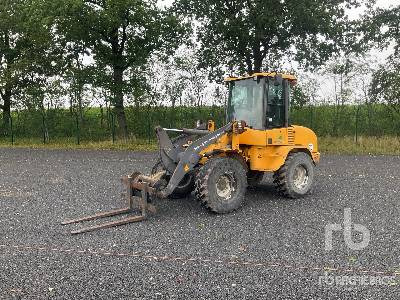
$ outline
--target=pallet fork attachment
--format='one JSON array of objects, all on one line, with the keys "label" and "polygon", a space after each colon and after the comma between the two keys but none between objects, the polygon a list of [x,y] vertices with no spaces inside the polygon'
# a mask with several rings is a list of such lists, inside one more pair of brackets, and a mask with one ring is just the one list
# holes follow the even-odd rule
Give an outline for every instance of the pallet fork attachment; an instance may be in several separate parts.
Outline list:
[{"label": "pallet fork attachment", "polygon": [[132,175],[123,177],[122,182],[126,188],[126,195],[128,203],[128,206],[124,208],[98,213],[93,215],[65,221],[60,224],[65,225],[72,224],[95,220],[103,218],[133,213],[138,210],[140,211],[140,215],[129,216],[123,219],[115,221],[112,221],[89,227],[85,227],[71,232],[71,234],[79,234],[92,231],[119,226],[131,223],[143,221],[147,218],[148,212],[156,213],[156,209],[154,205],[149,202],[149,195],[156,191],[149,185],[155,182],[155,179],[139,174],[141,173],[135,173]]},{"label": "pallet fork attachment", "polygon": [[[64,221],[62,225],[77,223],[126,214],[130,214],[139,208],[140,214],[138,215],[130,216],[124,219],[84,228],[70,232],[73,234],[78,234],[92,231],[100,229],[108,228],[145,220],[148,212],[155,212],[155,206],[149,203],[150,196],[154,196],[157,198],[165,199],[169,197],[180,183],[188,172],[193,171],[201,158],[200,151],[210,145],[214,143],[224,134],[231,131],[233,123],[229,123],[216,131],[210,132],[203,130],[186,130],[186,133],[190,133],[203,136],[186,147],[175,147],[163,128],[157,126],[156,131],[159,140],[160,152],[160,156],[165,169],[153,175],[149,176],[144,175],[139,172],[135,172],[130,176],[126,176],[121,179],[126,188],[126,192],[128,203],[128,207],[101,213],[76,219]],[[185,135],[181,139],[186,140]],[[180,157],[179,153],[183,153]]]}]

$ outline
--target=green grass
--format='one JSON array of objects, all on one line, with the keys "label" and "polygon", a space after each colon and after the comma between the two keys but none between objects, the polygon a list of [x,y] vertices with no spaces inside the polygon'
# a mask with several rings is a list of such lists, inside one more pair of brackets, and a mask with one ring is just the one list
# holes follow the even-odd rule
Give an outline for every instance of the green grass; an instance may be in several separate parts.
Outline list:
[{"label": "green grass", "polygon": [[119,150],[142,151],[152,151],[157,150],[157,145],[155,141],[134,140],[123,141],[121,140],[117,141],[114,143],[111,141],[83,141],[78,145],[74,139],[70,139],[66,138],[62,139],[52,140],[49,143],[43,144],[43,141],[39,139],[17,139],[12,145],[10,140],[0,140],[0,147],[7,148],[13,147],[18,148],[48,149],[77,149],[100,150]]},{"label": "green grass", "polygon": [[321,153],[340,154],[349,154],[372,155],[400,155],[400,137],[385,136],[383,137],[359,137],[357,144],[354,137],[323,137],[319,138],[319,143]]},{"label": "green grass", "polygon": [[[400,137],[383,136],[385,137],[359,137],[357,144],[354,137],[319,137],[319,143],[320,152],[328,154],[349,154],[372,155],[400,155]],[[151,141],[136,139],[125,141],[117,141],[114,143],[111,141],[83,141],[77,146],[76,140],[64,138],[51,141],[45,145],[40,139],[17,139],[12,146],[10,140],[0,140],[0,147],[34,148],[41,149],[81,149],[104,150],[119,150],[142,151],[152,151],[157,150],[157,146],[156,141]]]}]

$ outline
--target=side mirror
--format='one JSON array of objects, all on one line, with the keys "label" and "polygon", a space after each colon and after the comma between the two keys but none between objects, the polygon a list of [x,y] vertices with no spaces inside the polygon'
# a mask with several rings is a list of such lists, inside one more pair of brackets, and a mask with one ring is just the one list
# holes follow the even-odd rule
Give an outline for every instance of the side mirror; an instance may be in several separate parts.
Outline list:
[{"label": "side mirror", "polygon": [[274,80],[274,85],[277,86],[282,85],[283,79],[281,74],[276,74]]}]

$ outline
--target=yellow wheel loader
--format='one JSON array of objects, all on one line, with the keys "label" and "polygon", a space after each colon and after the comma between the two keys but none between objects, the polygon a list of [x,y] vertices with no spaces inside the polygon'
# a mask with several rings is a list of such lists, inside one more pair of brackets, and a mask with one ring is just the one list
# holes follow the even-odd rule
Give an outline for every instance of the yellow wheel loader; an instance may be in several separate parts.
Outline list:
[{"label": "yellow wheel loader", "polygon": [[[316,134],[311,130],[301,126],[292,125],[289,118],[291,89],[297,79],[293,75],[273,73],[256,73],[250,76],[226,78],[229,89],[229,97],[226,109],[226,125],[216,130],[213,121],[197,125],[196,129],[169,129],[157,127],[156,132],[159,144],[159,157],[150,175],[146,176],[138,172],[123,178],[126,189],[127,200],[129,204],[126,208],[68,221],[62,224],[68,224],[133,212],[136,208],[142,213],[138,216],[133,216],[120,220],[78,230],[72,233],[80,233],[144,220],[147,216],[147,211],[154,211],[155,207],[151,203],[154,198],[182,197],[194,191],[195,197],[209,209],[216,213],[228,213],[241,207],[244,201],[247,186],[257,184],[262,178],[265,172],[273,172],[274,182],[280,195],[292,198],[302,197],[310,192],[314,179],[314,167],[319,162],[320,156]],[[176,132],[180,135],[171,141],[168,132]]]}]

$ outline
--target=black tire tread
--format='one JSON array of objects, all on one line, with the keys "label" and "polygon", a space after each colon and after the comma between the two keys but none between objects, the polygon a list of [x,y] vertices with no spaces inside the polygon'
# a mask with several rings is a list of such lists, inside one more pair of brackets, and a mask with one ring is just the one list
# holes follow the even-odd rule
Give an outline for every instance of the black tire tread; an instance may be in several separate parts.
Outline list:
[{"label": "black tire tread", "polygon": [[298,158],[300,156],[308,155],[303,152],[296,152],[294,153],[289,153],[286,160],[284,164],[278,171],[274,172],[273,177],[273,181],[279,194],[285,197],[290,198],[296,198],[299,197],[295,194],[294,194],[289,185],[288,181],[289,177],[288,175],[289,169],[288,169],[292,162]]},{"label": "black tire tread", "polygon": [[[170,198],[175,199],[181,198],[186,196],[190,194],[193,190],[194,186],[194,176],[192,173],[191,175],[187,175],[192,177],[192,181],[188,186],[184,187],[182,187],[178,185],[175,190],[170,196]],[[156,163],[153,167],[151,171],[151,175],[153,175],[163,170],[164,169],[163,166],[161,159],[159,158]]]},{"label": "black tire tread", "polygon": [[[212,158],[208,160],[206,164],[201,167],[198,171],[195,182],[195,188],[194,190],[196,199],[204,206],[209,210],[217,213],[221,213],[213,205],[213,204],[210,200],[210,192],[208,188],[208,181],[213,171],[218,164],[225,160],[227,164],[230,161],[237,161],[235,158],[217,157],[216,158]],[[247,187],[247,180],[245,180],[245,186],[244,191]],[[244,168],[243,171],[245,173]]]},{"label": "black tire tread", "polygon": [[264,172],[258,171],[249,171],[247,176],[248,186],[253,187],[257,186],[258,185],[262,182],[264,176]]}]

